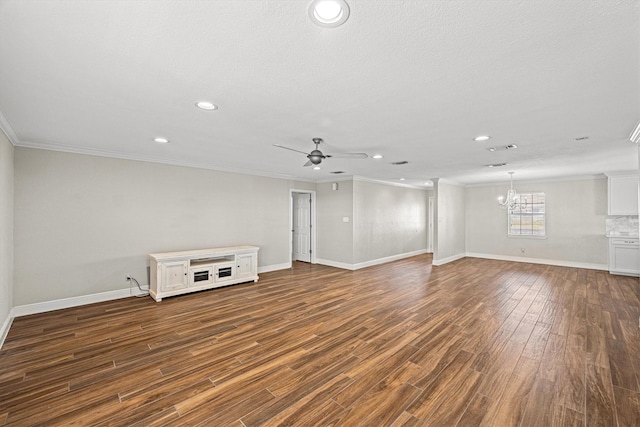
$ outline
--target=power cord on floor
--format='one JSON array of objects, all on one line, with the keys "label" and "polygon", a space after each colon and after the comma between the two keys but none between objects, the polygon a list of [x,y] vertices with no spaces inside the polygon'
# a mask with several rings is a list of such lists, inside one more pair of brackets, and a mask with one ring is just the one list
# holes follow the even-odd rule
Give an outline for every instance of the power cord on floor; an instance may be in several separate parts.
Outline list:
[{"label": "power cord on floor", "polygon": [[133,295],[131,282],[134,281],[137,286],[141,293],[142,294],[137,294],[134,296],[139,297],[144,297],[149,295],[149,286],[147,285],[146,284],[147,288],[143,289],[137,280],[132,276],[127,276],[127,278],[126,278],[130,283],[130,294]]}]

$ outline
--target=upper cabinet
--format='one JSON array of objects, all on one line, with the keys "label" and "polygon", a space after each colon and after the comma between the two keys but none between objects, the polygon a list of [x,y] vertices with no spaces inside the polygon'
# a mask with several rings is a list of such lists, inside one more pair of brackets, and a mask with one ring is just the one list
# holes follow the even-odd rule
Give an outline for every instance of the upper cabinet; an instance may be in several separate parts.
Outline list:
[{"label": "upper cabinet", "polygon": [[624,173],[608,174],[608,215],[638,215],[638,172],[628,172]]}]

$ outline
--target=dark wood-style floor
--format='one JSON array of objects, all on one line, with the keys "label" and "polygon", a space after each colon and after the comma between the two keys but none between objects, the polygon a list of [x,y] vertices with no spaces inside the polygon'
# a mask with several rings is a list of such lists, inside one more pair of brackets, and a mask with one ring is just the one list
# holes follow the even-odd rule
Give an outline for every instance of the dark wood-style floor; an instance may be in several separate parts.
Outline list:
[{"label": "dark wood-style floor", "polygon": [[150,298],[133,298],[18,318],[14,322],[0,354],[0,425],[221,426],[295,425],[432,426],[640,426],[640,295],[638,279],[611,275],[600,271],[466,258],[440,267],[431,267],[428,254],[352,272],[324,266],[298,263],[290,270],[261,274],[261,281],[153,302]]}]

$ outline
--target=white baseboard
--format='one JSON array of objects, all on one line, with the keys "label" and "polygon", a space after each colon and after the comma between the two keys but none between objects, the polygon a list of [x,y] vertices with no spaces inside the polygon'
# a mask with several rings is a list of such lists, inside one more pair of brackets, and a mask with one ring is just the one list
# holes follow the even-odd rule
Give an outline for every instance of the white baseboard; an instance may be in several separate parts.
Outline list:
[{"label": "white baseboard", "polygon": [[330,260],[318,259],[316,260],[318,264],[320,264],[334,267],[353,271],[359,269],[381,264],[402,259],[427,253],[427,249],[423,249],[419,250],[390,256],[376,259],[353,264],[344,263]]},{"label": "white baseboard", "polygon": [[5,320],[0,330],[0,349],[2,348],[3,344],[11,326],[13,320],[15,316],[13,314],[13,308]]},{"label": "white baseboard", "polygon": [[258,273],[265,273],[279,270],[288,269],[292,267],[292,263],[290,261],[289,263],[285,263],[277,264],[266,266],[258,267]]},{"label": "white baseboard", "polygon": [[353,271],[355,269],[353,264],[349,264],[331,260],[328,260],[317,258],[316,261],[319,264],[334,267]]},{"label": "white baseboard", "polygon": [[[112,300],[138,295],[140,292],[132,292],[131,288],[117,290],[62,299],[24,305],[14,307],[12,311],[13,317],[16,317],[56,310]],[[289,268],[291,267],[291,263],[285,263],[261,267],[257,270],[261,273]]]},{"label": "white baseboard", "polygon": [[467,255],[465,253],[462,253],[441,259],[433,259],[432,261],[432,265],[435,266],[440,266],[463,258]]},{"label": "white baseboard", "polygon": [[427,253],[427,249],[423,249],[415,251],[394,255],[373,260],[363,262],[355,264],[353,269],[355,270],[367,267],[381,264],[415,256]]},{"label": "white baseboard", "polygon": [[138,294],[138,292],[133,293],[130,288],[117,290],[68,298],[17,306],[12,309],[14,317],[17,317],[34,314],[61,309],[68,308],[95,303],[124,298],[130,297]]},{"label": "white baseboard", "polygon": [[506,255],[483,254],[477,253],[466,253],[467,258],[468,257],[480,258],[507,261],[520,262],[536,264],[541,264],[557,266],[578,268],[609,271],[609,266],[606,264],[598,264],[578,262],[571,261],[557,260],[534,258],[510,256]]}]

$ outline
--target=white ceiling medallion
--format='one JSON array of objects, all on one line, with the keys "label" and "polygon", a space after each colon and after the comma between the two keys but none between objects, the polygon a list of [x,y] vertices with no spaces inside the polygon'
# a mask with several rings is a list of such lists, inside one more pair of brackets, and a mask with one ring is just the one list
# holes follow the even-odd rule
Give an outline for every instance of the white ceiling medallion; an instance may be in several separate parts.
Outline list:
[{"label": "white ceiling medallion", "polygon": [[337,27],[343,24],[348,19],[350,11],[348,4],[343,0],[313,0],[310,4],[308,10],[309,17],[314,24],[323,27]]}]

